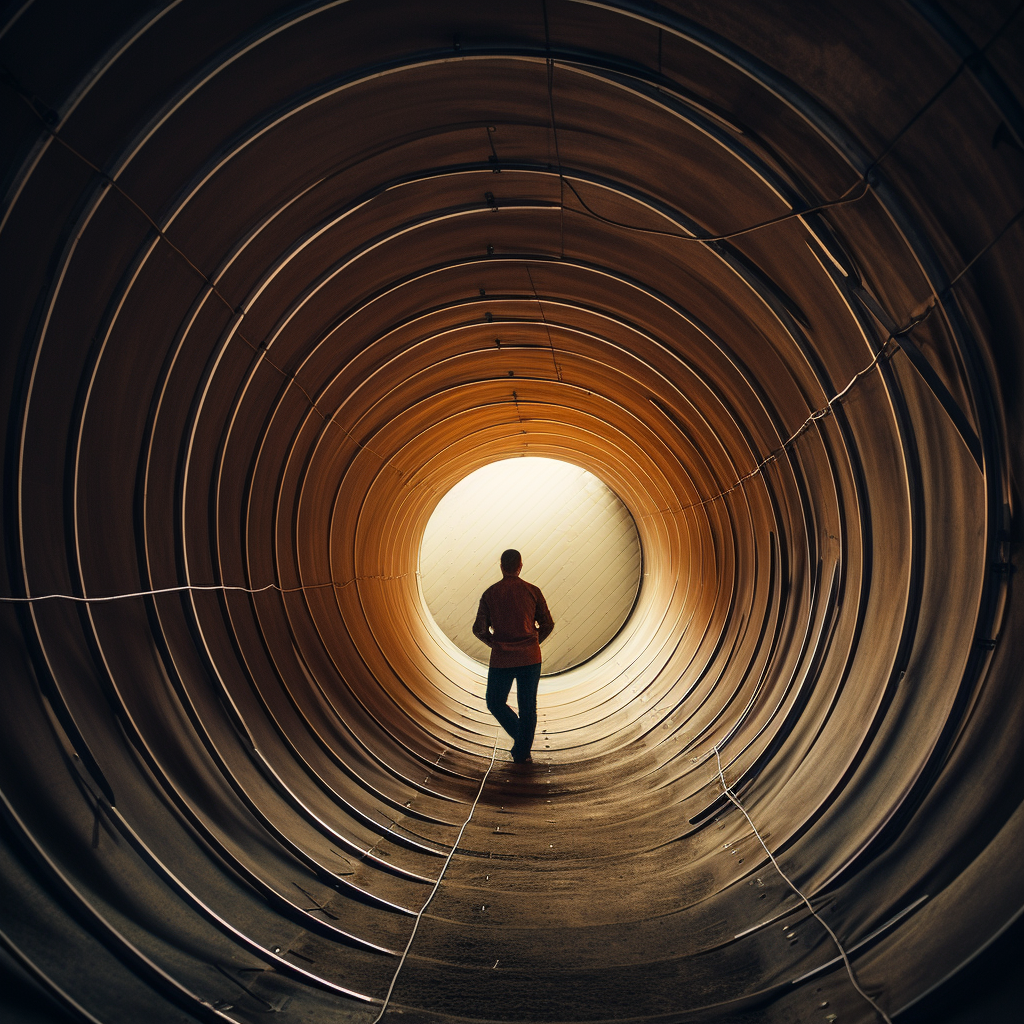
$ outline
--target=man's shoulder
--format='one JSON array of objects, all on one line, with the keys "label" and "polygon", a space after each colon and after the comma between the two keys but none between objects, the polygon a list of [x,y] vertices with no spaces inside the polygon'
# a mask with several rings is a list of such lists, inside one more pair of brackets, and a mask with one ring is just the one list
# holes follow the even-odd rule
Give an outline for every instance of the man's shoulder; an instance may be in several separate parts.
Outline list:
[{"label": "man's shoulder", "polygon": [[482,600],[487,600],[492,597],[503,593],[507,594],[512,592],[525,590],[536,596],[542,596],[540,588],[516,576],[509,576],[502,579],[489,586],[482,594]]},{"label": "man's shoulder", "polygon": [[540,588],[536,585],[520,579],[519,582],[531,592],[536,597],[543,598]]}]

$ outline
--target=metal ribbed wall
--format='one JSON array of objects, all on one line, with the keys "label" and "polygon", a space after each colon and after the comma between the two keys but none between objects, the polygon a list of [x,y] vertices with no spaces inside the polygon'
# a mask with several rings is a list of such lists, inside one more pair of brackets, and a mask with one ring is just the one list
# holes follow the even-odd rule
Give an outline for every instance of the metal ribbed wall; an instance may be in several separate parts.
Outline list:
[{"label": "metal ribbed wall", "polygon": [[[1019,6],[879,0],[859,5],[533,0],[501,4],[392,2],[73,4],[29,0],[3,19],[3,335],[5,597],[0,941],[12,1015],[85,1021],[373,1020],[442,1021],[867,1021],[946,1012],[950,978],[1012,925],[1024,903],[1019,604],[1013,598],[1021,458],[1021,210],[1024,205]],[[504,761],[475,676],[425,625],[415,576],[420,536],[438,497],[469,470],[525,450],[591,468],[631,510],[644,552],[644,588],[620,639],[544,706],[532,768]]]}]

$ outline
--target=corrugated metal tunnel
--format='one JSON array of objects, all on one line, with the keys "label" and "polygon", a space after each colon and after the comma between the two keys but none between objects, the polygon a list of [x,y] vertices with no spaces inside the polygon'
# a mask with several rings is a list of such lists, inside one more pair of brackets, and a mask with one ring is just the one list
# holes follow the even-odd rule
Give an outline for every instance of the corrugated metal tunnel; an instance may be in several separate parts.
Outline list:
[{"label": "corrugated metal tunnel", "polygon": [[[0,26],[4,153],[3,260],[4,554],[0,961],[8,1019],[40,1021],[463,1021],[953,1021],[1021,990],[983,991],[1019,931],[1023,902],[1022,609],[1013,596],[1022,444],[1024,117],[1021,104],[1022,4],[873,0],[860,4],[592,0],[100,3],[30,0],[10,5]],[[423,531],[440,498],[475,469],[522,456],[561,460],[595,475],[635,523],[643,575],[625,623],[541,693],[534,764],[515,766],[483,700],[485,667],[446,639],[428,610],[418,574]],[[569,529],[553,532],[535,564],[613,563]],[[598,573],[569,597],[580,622],[593,619],[611,586]]]}]

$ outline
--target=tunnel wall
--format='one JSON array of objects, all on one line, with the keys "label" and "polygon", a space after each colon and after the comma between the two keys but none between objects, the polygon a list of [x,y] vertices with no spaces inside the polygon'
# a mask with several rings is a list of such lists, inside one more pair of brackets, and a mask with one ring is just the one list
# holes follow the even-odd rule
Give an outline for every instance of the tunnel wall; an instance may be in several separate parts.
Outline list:
[{"label": "tunnel wall", "polygon": [[[81,1020],[250,1020],[268,1012],[367,1021],[400,1011],[422,1020],[684,1020],[907,1019],[1012,925],[1021,909],[1020,610],[1013,597],[1021,443],[1021,17],[1009,5],[582,3],[350,3],[20,5],[5,15],[3,289],[5,711],[2,750],[5,966],[34,1010]],[[600,476],[628,506],[642,539],[644,575],[634,614],[611,644],[544,701],[532,775],[510,769],[477,672],[438,643],[416,586],[417,547],[434,504],[462,476],[496,459],[526,454],[566,459]],[[477,869],[498,854],[506,889],[492,893]],[[509,807],[519,823],[512,842],[494,839]]]}]

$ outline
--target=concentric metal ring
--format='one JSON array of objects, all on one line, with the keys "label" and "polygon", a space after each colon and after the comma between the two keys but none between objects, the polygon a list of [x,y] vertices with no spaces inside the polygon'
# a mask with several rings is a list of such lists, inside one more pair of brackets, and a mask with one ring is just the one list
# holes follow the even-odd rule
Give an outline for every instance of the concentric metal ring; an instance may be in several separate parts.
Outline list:
[{"label": "concentric metal ring", "polygon": [[[1020,901],[1017,619],[1011,584],[1020,424],[1004,337],[1020,340],[1017,150],[991,143],[1020,129],[1008,80],[1015,19],[956,26],[923,5],[766,12],[740,1],[688,18],[686,5],[563,0],[502,6],[353,2],[264,7],[172,3],[136,22],[109,9],[76,34],[70,14],[44,35],[48,5],[25,4],[2,30],[15,149],[0,234],[12,288],[5,349],[7,594],[3,609],[10,682],[3,745],[5,950],[77,1020],[248,1020],[274,1010],[363,1021],[402,1010],[425,1020],[790,1020],[829,1008],[844,1020],[881,1020],[925,996],[1011,923]],[[633,614],[613,642],[543,698],[533,769],[508,767],[495,733],[478,674],[443,646],[425,618],[415,577],[420,537],[438,497],[471,469],[523,452],[563,459],[599,474],[629,507],[644,546],[644,582]]]}]

